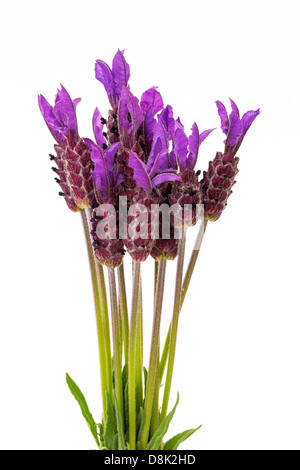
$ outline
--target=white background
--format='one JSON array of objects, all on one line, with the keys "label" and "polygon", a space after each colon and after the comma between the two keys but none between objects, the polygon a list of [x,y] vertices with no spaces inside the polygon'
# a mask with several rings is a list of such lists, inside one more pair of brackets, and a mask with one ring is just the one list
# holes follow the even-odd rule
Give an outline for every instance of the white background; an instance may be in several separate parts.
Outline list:
[{"label": "white background", "polygon": [[[79,215],[71,213],[57,193],[59,189],[54,181],[48,154],[52,152],[53,140],[38,110],[37,94],[42,93],[52,102],[59,83],[63,83],[73,98],[80,96],[83,100],[77,109],[81,136],[91,136],[91,115],[97,105],[104,115],[109,106],[103,87],[94,79],[94,60],[102,59],[110,63],[117,48],[126,49],[126,57],[131,67],[131,89],[138,96],[150,86],[159,85],[165,104],[171,104],[187,128],[196,120],[201,130],[220,125],[214,102],[218,99],[229,105],[229,96],[236,101],[242,113],[260,107],[261,113],[252,126],[239,152],[240,160],[238,181],[222,219],[208,227],[197,268],[181,318],[171,403],[179,390],[181,398],[169,435],[203,423],[203,428],[181,447],[188,449],[300,449],[299,304],[299,148],[300,116],[299,1],[254,0],[250,2],[229,0],[141,1],[28,1],[3,2],[1,8],[1,99],[0,103],[1,135],[1,298],[0,445],[2,449],[92,449],[94,442],[77,406],[65,383],[65,371],[69,372],[82,388],[95,418],[100,420],[101,408],[96,333],[88,266]],[[198,167],[204,169],[217,150],[222,150],[223,135],[220,129],[212,134],[202,146]],[[152,264],[150,259],[143,267],[146,303],[146,336],[150,338]],[[170,263],[162,328],[166,331],[172,308],[174,263]]]}]

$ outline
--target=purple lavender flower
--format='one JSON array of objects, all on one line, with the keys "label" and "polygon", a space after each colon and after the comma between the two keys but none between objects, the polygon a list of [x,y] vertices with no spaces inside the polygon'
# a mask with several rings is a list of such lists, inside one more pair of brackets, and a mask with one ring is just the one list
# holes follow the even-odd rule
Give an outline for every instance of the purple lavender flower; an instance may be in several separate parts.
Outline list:
[{"label": "purple lavender flower", "polygon": [[[133,195],[132,202],[140,202],[149,209],[155,204],[161,205],[164,202],[160,196],[160,192],[154,191],[159,187],[170,182],[181,181],[181,177],[176,174],[176,170],[171,167],[169,151],[169,142],[172,138],[172,126],[173,120],[171,107],[165,108],[156,120],[155,115],[162,108],[163,104],[160,94],[153,88],[143,94],[140,106],[143,112],[143,119],[139,137],[141,140],[135,143],[134,148],[140,150],[139,153],[130,150],[128,162],[128,166],[133,170],[133,177],[137,185],[140,189]],[[140,236],[135,239],[129,238],[125,243],[128,251],[136,261],[144,261],[152,251],[156,244],[156,240],[150,237],[153,232],[151,210],[149,210],[149,214],[146,224],[146,229],[147,237]],[[174,248],[172,245],[172,251],[174,254]]]},{"label": "purple lavender flower", "polygon": [[[195,172],[195,166],[198,158],[199,148],[202,143],[214,129],[210,129],[205,131],[200,134],[196,123],[193,124],[190,137],[185,134],[184,127],[179,118],[174,123],[172,141],[172,149],[170,153],[170,161],[171,165],[178,173],[180,180],[173,183],[165,190],[168,195],[168,201],[169,205],[178,204],[182,207],[179,214],[174,214],[174,218],[173,223],[176,228],[184,224],[188,226],[195,225],[200,216],[200,212],[196,208],[201,202],[201,195],[199,178],[199,172]],[[192,207],[190,212],[184,211],[186,204]]]},{"label": "purple lavender flower", "polygon": [[232,192],[232,188],[235,183],[235,177],[238,172],[237,166],[239,159],[236,154],[244,138],[246,133],[254,120],[260,112],[260,110],[253,111],[249,111],[240,118],[239,111],[235,103],[230,99],[232,112],[229,116],[224,105],[218,101],[216,102],[221,122],[221,126],[222,130],[226,136],[224,153],[217,152],[215,159],[209,163],[208,171],[203,173],[203,177],[201,184],[202,203],[204,204],[205,218],[211,221],[215,221],[220,217],[226,206],[228,198]]},{"label": "purple lavender flower", "polygon": [[92,229],[91,233],[95,255],[100,263],[112,268],[120,266],[122,262],[125,253],[123,240],[119,240],[118,193],[117,189],[123,181],[123,176],[115,169],[115,162],[121,143],[117,142],[107,147],[105,139],[102,132],[103,126],[103,119],[97,107],[93,116],[93,127],[96,143],[86,137],[84,140],[89,147],[91,152],[91,159],[94,164],[94,168],[91,172],[94,183],[95,199],[98,204],[108,204],[114,207],[116,217],[111,230],[107,226],[107,238],[99,238],[97,232],[97,226],[107,215],[106,213],[99,215],[97,211],[97,207],[94,207],[93,214],[91,220]]},{"label": "purple lavender flower", "polygon": [[39,107],[47,125],[50,131],[57,143],[54,147],[56,152],[56,156],[50,155],[51,160],[55,162],[57,166],[52,169],[57,175],[56,180],[62,190],[59,194],[63,196],[69,208],[75,212],[82,209],[91,207],[94,199],[93,180],[91,174],[92,164],[89,147],[79,136],[75,109],[80,99],[72,101],[69,95],[62,85],[56,96],[54,107],[50,105],[43,95],[38,96]]},{"label": "purple lavender flower", "polygon": [[105,89],[112,108],[109,112],[108,119],[103,121],[107,126],[107,139],[110,144],[119,141],[119,132],[117,116],[119,103],[121,96],[123,87],[127,87],[130,76],[130,68],[124,57],[124,51],[118,50],[114,57],[111,68],[104,62],[101,60],[97,60],[95,66],[95,76],[103,85]]},{"label": "purple lavender flower", "polygon": [[102,83],[107,93],[110,102],[112,107],[114,108],[118,105],[122,90],[123,86],[127,87],[130,76],[130,69],[129,65],[126,61],[124,55],[124,50],[122,51],[118,50],[114,57],[112,64],[112,69],[106,63],[101,60],[96,61],[95,71],[95,75],[97,79]]},{"label": "purple lavender flower", "polygon": [[230,99],[231,107],[232,110],[229,116],[225,107],[220,101],[216,101],[218,111],[221,121],[221,128],[223,132],[226,136],[224,154],[227,160],[235,156],[244,138],[246,133],[250,127],[254,120],[260,112],[260,110],[246,112],[240,119],[239,111],[234,101]]}]

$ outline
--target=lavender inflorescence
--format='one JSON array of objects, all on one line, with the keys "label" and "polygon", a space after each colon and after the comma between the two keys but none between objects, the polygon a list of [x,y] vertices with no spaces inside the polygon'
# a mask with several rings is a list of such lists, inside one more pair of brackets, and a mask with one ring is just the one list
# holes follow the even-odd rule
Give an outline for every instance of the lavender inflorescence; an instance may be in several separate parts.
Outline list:
[{"label": "lavender inflorescence", "polygon": [[[216,102],[222,130],[226,137],[223,152],[218,151],[203,174],[196,168],[200,146],[215,128],[200,132],[195,122],[188,137],[179,117],[175,119],[172,106],[164,105],[162,97],[156,87],[146,90],[139,100],[129,88],[130,68],[122,51],[118,50],[110,67],[101,60],[96,60],[95,75],[105,88],[110,104],[107,118],[103,117],[97,107],[92,118],[94,139],[80,137],[78,130],[76,108],[81,99],[72,100],[63,86],[58,90],[53,107],[41,94],[38,98],[40,110],[55,141],[55,154],[50,154],[56,181],[60,187],[60,194],[73,212],[81,212],[91,268],[98,334],[103,407],[103,422],[96,424],[78,387],[67,374],[67,383],[81,408],[99,448],[103,450],[164,450],[177,449],[180,442],[197,430],[192,429],[180,434],[163,444],[162,440],[178,402],[168,417],[167,412],[173,369],[179,315],[194,268],[207,223],[218,220],[224,211],[236,180],[239,160],[237,153],[248,130],[260,111],[249,111],[241,117],[235,103],[231,100],[230,115],[221,101]],[[150,258],[155,259],[154,315],[149,366],[145,374],[145,394],[143,387],[142,279],[140,263]],[[160,359],[160,321],[165,281],[166,261],[177,258],[177,266],[173,317],[163,351]],[[126,251],[133,260],[132,306],[129,332],[129,323],[123,262]],[[195,226],[202,219],[195,247],[183,279],[186,227]],[[110,330],[103,265],[107,266],[110,289],[114,354],[111,358]],[[159,392],[167,360],[168,364],[162,409],[159,406]],[[118,270],[118,294],[115,279],[115,269]],[[122,371],[124,348],[125,363]],[[161,438],[155,441],[157,433]]]},{"label": "lavender inflorescence", "polygon": [[[77,211],[94,206],[91,233],[96,256],[101,263],[114,268],[121,264],[126,249],[136,261],[145,261],[150,253],[156,259],[173,259],[176,255],[176,241],[159,237],[159,241],[151,239],[151,217],[149,216],[147,237],[133,239],[129,234],[125,242],[109,236],[109,230],[105,240],[99,240],[95,225],[98,220],[95,206],[106,203],[112,204],[118,213],[118,196],[126,196],[129,205],[146,202],[149,209],[151,204],[179,205],[181,209],[171,216],[172,229],[184,224],[194,226],[200,217],[197,207],[204,204],[204,218],[210,221],[216,221],[223,212],[235,181],[239,159],[236,154],[246,133],[259,111],[250,111],[241,118],[235,103],[231,100],[232,111],[229,117],[223,103],[216,101],[221,121],[221,127],[226,136],[224,152],[218,152],[200,181],[200,171],[195,171],[200,145],[214,129],[210,129],[200,134],[196,123],[192,126],[192,133],[188,138],[180,119],[173,118],[173,110],[171,106],[164,107],[163,100],[155,86],[143,93],[140,101],[131,93],[128,83],[130,76],[130,68],[124,57],[124,51],[119,50],[114,57],[112,68],[102,61],[96,60],[95,76],[105,87],[111,106],[106,120],[96,108],[93,121],[95,142],[90,139],[81,139],[78,134],[75,108],[80,99],[72,101],[64,87],[59,90],[53,108],[41,94],[39,100],[40,108],[47,124],[57,142],[55,146],[56,156],[50,156],[58,166],[54,170],[57,176],[56,180],[61,188],[61,193],[71,210]],[[184,211],[187,204],[192,207],[188,216]]]}]

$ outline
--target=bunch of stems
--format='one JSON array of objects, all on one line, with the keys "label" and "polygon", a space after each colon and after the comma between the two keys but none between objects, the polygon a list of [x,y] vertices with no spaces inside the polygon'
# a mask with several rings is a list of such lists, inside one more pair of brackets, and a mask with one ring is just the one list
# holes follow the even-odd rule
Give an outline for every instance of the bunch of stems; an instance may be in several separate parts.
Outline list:
[{"label": "bunch of stems", "polygon": [[[106,284],[103,267],[95,258],[90,235],[91,210],[87,209],[81,212],[90,265],[95,307],[100,367],[102,403],[104,422],[107,418],[108,396],[115,396],[120,414],[120,420],[123,431],[127,430],[129,450],[145,449],[149,441],[155,434],[160,424],[167,417],[174,365],[179,317],[196,263],[207,224],[206,220],[201,222],[196,241],[184,275],[184,267],[186,236],[186,228],[182,232],[182,237],[179,241],[174,296],[173,313],[171,322],[161,355],[160,340],[160,328],[166,273],[167,260],[155,261],[154,304],[151,344],[148,369],[143,368],[143,309],[141,263],[132,261],[132,282],[131,307],[129,313],[124,270],[123,264],[115,270],[107,267],[110,299],[110,316],[108,306]],[[159,394],[165,377],[163,395],[161,408]],[[125,394],[124,379],[125,372],[128,379],[128,387]]]}]

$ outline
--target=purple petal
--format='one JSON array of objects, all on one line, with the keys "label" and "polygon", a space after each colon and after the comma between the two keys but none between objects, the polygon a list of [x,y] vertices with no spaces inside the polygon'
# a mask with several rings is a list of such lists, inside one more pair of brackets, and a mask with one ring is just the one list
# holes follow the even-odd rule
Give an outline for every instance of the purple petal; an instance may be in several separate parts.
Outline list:
[{"label": "purple petal", "polygon": [[[212,131],[216,129],[217,128],[209,129],[204,131],[199,135],[198,127],[197,126],[195,122],[192,128],[192,133],[189,139],[189,147],[190,151],[187,162],[187,167],[190,169],[194,169],[196,162],[197,162],[198,154],[199,147],[205,139],[209,136]],[[197,145],[197,140],[198,142],[198,148]],[[197,135],[198,132],[198,137]]]},{"label": "purple petal", "polygon": [[169,141],[170,140],[172,140],[174,134],[175,128],[175,121],[173,117],[173,110],[172,108],[169,104],[160,114],[157,119],[162,122],[168,134]]},{"label": "purple petal", "polygon": [[174,132],[175,130],[175,133],[177,129],[181,129],[184,130],[184,126],[181,122],[180,118],[178,117],[175,122]]},{"label": "purple petal", "polygon": [[103,148],[104,143],[106,146],[106,140],[102,133],[104,125],[103,125],[102,121],[102,117],[98,109],[99,108],[96,108],[93,115],[93,130],[96,141],[99,147]]},{"label": "purple petal", "polygon": [[187,169],[186,168],[188,149],[188,145],[189,141],[184,131],[180,126],[175,132],[174,143],[174,152],[177,159],[178,165],[181,170]]},{"label": "purple petal", "polygon": [[161,173],[167,170],[168,168],[171,172],[173,170],[169,168],[170,163],[169,162],[168,153],[166,149],[165,149],[160,152],[157,155],[153,163],[153,165],[150,174],[150,178],[153,178],[153,176],[159,173]]},{"label": "purple petal", "polygon": [[153,109],[153,115],[154,115],[164,107],[163,102],[161,95],[157,90],[156,87],[153,87],[148,90],[144,92],[141,98],[140,105],[145,114],[151,106]]},{"label": "purple petal", "polygon": [[[119,107],[119,123],[121,133],[125,129],[131,129],[133,133],[135,133],[143,120],[143,113],[139,105],[138,99],[130,92],[128,88],[124,87],[123,88],[121,93],[121,97]],[[128,113],[130,116],[130,121],[128,118]]]},{"label": "purple petal", "polygon": [[93,169],[92,174],[97,190],[99,191],[102,198],[105,199],[108,197],[109,186],[109,179],[104,157],[103,153],[99,148],[95,146],[91,152],[91,158],[94,163],[94,171]]},{"label": "purple petal", "polygon": [[231,105],[232,112],[231,113],[229,117],[229,121],[231,121],[234,115],[238,115],[236,116],[240,117],[239,111],[237,107],[237,106],[233,100],[229,98]]},{"label": "purple petal", "polygon": [[212,131],[216,129],[217,128],[211,128],[213,129],[209,129],[204,131],[200,134],[199,138],[200,146],[204,140],[209,136]]},{"label": "purple petal", "polygon": [[117,172],[113,172],[115,173],[111,173],[110,178],[110,180],[111,188],[116,189],[120,184],[124,182],[124,178],[123,175]]},{"label": "purple petal", "polygon": [[226,146],[232,147],[236,144],[243,133],[243,129],[242,122],[238,115],[234,114],[230,123],[230,125],[226,141]]},{"label": "purple petal", "polygon": [[196,121],[191,128],[192,132],[189,138],[189,154],[187,162],[187,166],[191,169],[193,169],[196,163],[198,157],[198,153],[200,144],[200,139],[199,130]]},{"label": "purple petal", "polygon": [[53,109],[54,114],[61,123],[65,130],[63,132],[65,135],[70,132],[70,131],[76,135],[78,135],[77,128],[77,122],[74,105],[68,93],[65,88],[61,84],[61,88],[58,92],[55,99],[55,105]]},{"label": "purple petal", "polygon": [[[97,190],[99,191],[103,199],[107,199],[112,183],[115,183],[115,178],[112,174],[112,170],[114,162],[114,156],[120,147],[120,141],[112,145],[104,152],[97,146],[91,141],[91,158],[94,163],[94,171],[92,171],[93,178],[95,182]],[[88,144],[89,139],[84,139]]]},{"label": "purple petal", "polygon": [[121,95],[122,88],[123,86],[127,87],[130,74],[130,69],[129,65],[126,61],[124,55],[124,50],[122,51],[118,50],[114,57],[112,64],[112,74],[115,86],[115,94],[119,96]]},{"label": "purple petal", "polygon": [[153,142],[153,139],[154,129],[156,125],[156,121],[154,118],[153,108],[152,110],[151,106],[146,113],[144,120],[144,131],[145,141],[148,153],[149,153]]},{"label": "purple petal", "polygon": [[134,178],[140,187],[146,190],[146,191],[150,191],[151,187],[151,181],[147,172],[147,170],[145,164],[143,163],[135,152],[131,152],[129,156],[129,160],[128,165],[132,168],[134,169]]},{"label": "purple petal", "polygon": [[249,111],[243,115],[242,120],[241,118],[243,129],[243,134],[245,134],[249,128],[256,117],[260,114],[260,110],[259,109],[255,111]]},{"label": "purple petal", "polygon": [[110,102],[113,106],[115,99],[115,93],[113,77],[112,72],[109,66],[104,62],[100,60],[97,60],[95,66],[95,73],[96,79],[100,81],[103,85],[107,93]]},{"label": "purple petal", "polygon": [[218,109],[218,113],[220,117],[221,121],[221,128],[224,134],[226,135],[228,134],[229,126],[229,121],[227,112],[225,107],[220,101],[216,101],[217,109]]},{"label": "purple petal", "polygon": [[73,100],[74,109],[76,109],[77,105],[82,101],[81,98],[77,98]]},{"label": "purple petal", "polygon": [[178,164],[174,150],[172,149],[169,155],[169,159],[171,167],[175,170],[179,169],[178,168]]},{"label": "purple petal", "polygon": [[163,149],[162,146],[161,140],[159,137],[155,144],[153,151],[149,157],[149,158],[147,166],[147,171],[149,175],[150,179],[151,178],[156,174],[161,172],[167,169],[169,165],[168,153],[167,149]]},{"label": "purple petal", "polygon": [[63,137],[60,131],[61,125],[60,123],[54,115],[53,113],[53,109],[52,107],[44,97],[43,95],[38,95],[38,101],[40,109],[40,110],[47,125],[50,131],[55,139],[58,143],[62,143]]},{"label": "purple petal", "polygon": [[162,144],[165,149],[168,149],[169,147],[169,134],[164,126],[164,124],[162,120],[158,120],[158,121],[155,125],[153,133],[153,140],[154,144],[157,140],[157,139],[161,139]]},{"label": "purple petal", "polygon": [[163,149],[162,142],[160,138],[159,137],[153,146],[150,154],[148,159],[147,166],[147,172],[150,173],[152,169],[154,162],[157,156],[162,150]]},{"label": "purple petal", "polygon": [[[95,144],[91,139],[87,138],[83,138],[84,142],[89,146],[90,150],[97,149],[99,149],[98,145]],[[103,150],[101,149],[100,149],[101,151]]]},{"label": "purple petal", "polygon": [[114,164],[114,159],[115,155],[118,151],[121,145],[121,143],[119,142],[113,144],[105,150],[104,155],[106,167],[108,172],[111,172]]},{"label": "purple petal", "polygon": [[163,173],[153,178],[151,182],[152,186],[152,188],[158,185],[159,184],[170,181],[181,181],[181,178],[177,175],[174,173]]},{"label": "purple petal", "polygon": [[153,143],[159,138],[161,139],[163,147],[167,149],[169,148],[169,140],[173,140],[174,136],[175,128],[175,121],[173,117],[173,112],[172,107],[168,105],[162,112],[158,117],[158,121],[154,129],[153,136]]}]

